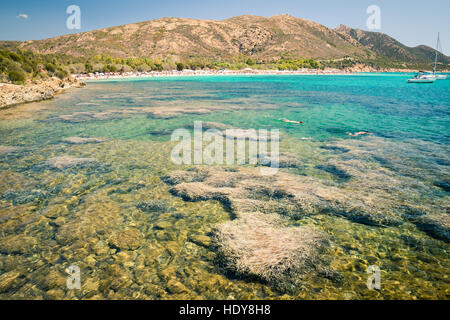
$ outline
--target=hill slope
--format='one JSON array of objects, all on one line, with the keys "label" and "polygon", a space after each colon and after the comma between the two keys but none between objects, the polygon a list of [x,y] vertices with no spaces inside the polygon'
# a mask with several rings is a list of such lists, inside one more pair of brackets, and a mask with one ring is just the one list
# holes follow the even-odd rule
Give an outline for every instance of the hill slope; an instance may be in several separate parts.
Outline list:
[{"label": "hill slope", "polygon": [[[433,62],[435,58],[435,49],[423,45],[415,47],[409,47],[404,45],[393,38],[385,34],[377,32],[370,32],[358,29],[353,29],[343,25],[341,25],[334,30],[344,35],[348,41],[354,41],[379,55],[381,55],[394,60],[401,61],[423,63]],[[450,57],[440,54],[439,55],[439,61],[445,64],[450,64]]]},{"label": "hill slope", "polygon": [[166,18],[75,34],[67,35],[49,39],[25,42],[21,47],[42,53],[63,53],[75,56],[92,56],[100,53],[123,58],[128,57],[171,58],[177,60],[196,57],[215,59],[224,59],[242,54],[265,60],[278,59],[282,57],[325,58],[336,58],[346,56],[370,56],[371,52],[360,46],[356,46],[334,30],[310,21],[286,15],[279,15],[268,18],[256,16],[241,16],[222,21],[185,19],[179,18]]}]

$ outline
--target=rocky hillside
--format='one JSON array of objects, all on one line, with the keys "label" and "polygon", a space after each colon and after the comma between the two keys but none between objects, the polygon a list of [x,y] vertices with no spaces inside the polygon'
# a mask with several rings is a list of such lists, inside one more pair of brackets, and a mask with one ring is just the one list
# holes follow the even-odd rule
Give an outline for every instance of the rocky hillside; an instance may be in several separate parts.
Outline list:
[{"label": "rocky hillside", "polygon": [[235,17],[224,21],[172,18],[165,18],[103,29],[77,34],[72,34],[44,40],[29,41],[20,45],[24,49],[29,49],[43,53],[62,53],[74,56],[93,56],[101,53],[123,58],[128,57],[171,58],[175,60],[181,60],[191,58],[226,59],[240,54],[244,54],[260,60],[276,60],[282,57],[323,58],[337,58],[347,56],[367,57],[373,54],[365,48],[350,41],[340,33],[317,23],[287,15],[279,15],[268,18],[248,15]]},{"label": "rocky hillside", "polygon": [[[378,55],[380,55],[394,60],[401,61],[423,63],[432,62],[435,58],[435,49],[423,45],[415,47],[409,47],[404,45],[393,38],[383,33],[375,32],[370,32],[358,29],[353,29],[344,25],[341,25],[334,30],[345,36],[348,41],[352,41],[356,45],[360,45],[374,52]],[[446,64],[450,64],[450,57],[440,54],[439,57],[439,62]]]}]

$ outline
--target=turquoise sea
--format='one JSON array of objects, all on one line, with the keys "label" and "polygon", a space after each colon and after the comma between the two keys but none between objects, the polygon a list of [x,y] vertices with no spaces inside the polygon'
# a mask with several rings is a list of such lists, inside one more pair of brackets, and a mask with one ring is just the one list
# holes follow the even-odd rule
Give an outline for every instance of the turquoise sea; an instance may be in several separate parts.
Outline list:
[{"label": "turquoise sea", "polygon": [[[85,88],[72,90],[49,101],[27,104],[0,111],[0,299],[342,299],[450,299],[450,196],[450,80],[439,80],[432,84],[407,84],[408,75],[395,74],[181,77],[88,82]],[[306,199],[304,207],[294,206],[281,216],[290,227],[307,226],[327,236],[327,245],[317,256],[331,273],[309,272],[286,286],[278,286],[264,278],[233,272],[222,266],[219,258],[222,253],[215,243],[217,226],[237,218],[218,198],[187,199],[176,194],[163,178],[177,170],[189,170],[192,166],[176,166],[170,159],[172,130],[191,127],[196,120],[221,126],[248,129],[279,129],[281,133],[280,151],[296,159],[296,164],[279,170],[290,179],[298,199]],[[66,267],[77,265],[81,271],[81,289],[68,290]],[[366,285],[369,265],[380,267],[382,288],[372,291]],[[292,204],[292,198],[253,198],[277,205]],[[373,134],[353,137],[348,134],[365,130]],[[242,165],[232,170],[254,170],[255,165]],[[285,123],[281,119],[297,120],[304,124]]]}]

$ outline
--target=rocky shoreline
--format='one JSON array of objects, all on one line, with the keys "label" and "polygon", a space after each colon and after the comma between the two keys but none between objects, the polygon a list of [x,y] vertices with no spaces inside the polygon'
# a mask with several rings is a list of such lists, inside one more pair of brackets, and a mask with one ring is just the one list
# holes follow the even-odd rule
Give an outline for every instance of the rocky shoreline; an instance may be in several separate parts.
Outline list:
[{"label": "rocky shoreline", "polygon": [[34,102],[52,99],[57,94],[71,88],[79,88],[84,86],[84,83],[76,79],[71,79],[61,80],[57,78],[53,78],[35,83],[29,83],[25,85],[19,85],[0,83],[0,109],[5,108],[24,103]]}]

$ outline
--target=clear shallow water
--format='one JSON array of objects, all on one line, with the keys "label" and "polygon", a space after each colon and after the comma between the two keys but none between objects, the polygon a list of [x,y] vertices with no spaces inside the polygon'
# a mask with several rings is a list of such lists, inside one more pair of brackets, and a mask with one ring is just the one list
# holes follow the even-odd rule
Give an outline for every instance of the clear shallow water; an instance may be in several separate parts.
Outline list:
[{"label": "clear shallow water", "polygon": [[[426,217],[439,217],[448,223],[449,205],[449,172],[450,80],[438,81],[431,85],[406,84],[407,75],[385,75],[335,76],[262,76],[177,78],[89,83],[86,88],[59,96],[53,101],[25,105],[0,111],[0,145],[18,148],[0,155],[0,298],[134,298],[157,299],[195,298],[218,299],[324,299],[448,299],[450,294],[448,238],[432,231],[428,225],[409,218],[412,210]],[[189,126],[199,120],[222,123],[240,128],[279,128],[282,133],[281,150],[295,155],[303,165],[293,169],[282,169],[290,174],[309,177],[332,194],[332,186],[350,195],[348,202],[357,204],[362,198],[366,209],[402,222],[396,225],[378,226],[353,221],[342,215],[304,213],[304,218],[291,220],[293,225],[311,225],[330,236],[329,256],[331,268],[343,276],[338,282],[314,274],[306,278],[302,286],[288,292],[281,291],[259,281],[231,278],[221,272],[215,262],[216,250],[195,240],[196,235],[208,236],[217,224],[230,220],[230,214],[216,201],[186,202],[170,194],[168,186],[160,180],[162,176],[180,168],[170,162],[170,134],[173,129]],[[96,165],[57,171],[44,166],[46,160],[60,156],[97,159]],[[124,249],[111,245],[111,237],[127,229],[137,230],[139,247]],[[83,286],[81,291],[67,291],[65,268],[76,263],[82,270]],[[366,268],[370,265],[381,266],[382,290],[368,290]],[[166,212],[147,213],[138,208],[140,202],[154,199],[165,200],[172,208]],[[106,139],[103,143],[69,144],[61,140],[69,137],[93,137]],[[178,110],[174,116],[155,117],[149,110]],[[374,135],[352,138],[345,133],[368,130]],[[281,118],[304,121],[302,126],[281,122]],[[198,108],[207,109],[202,115],[182,112]]]}]

